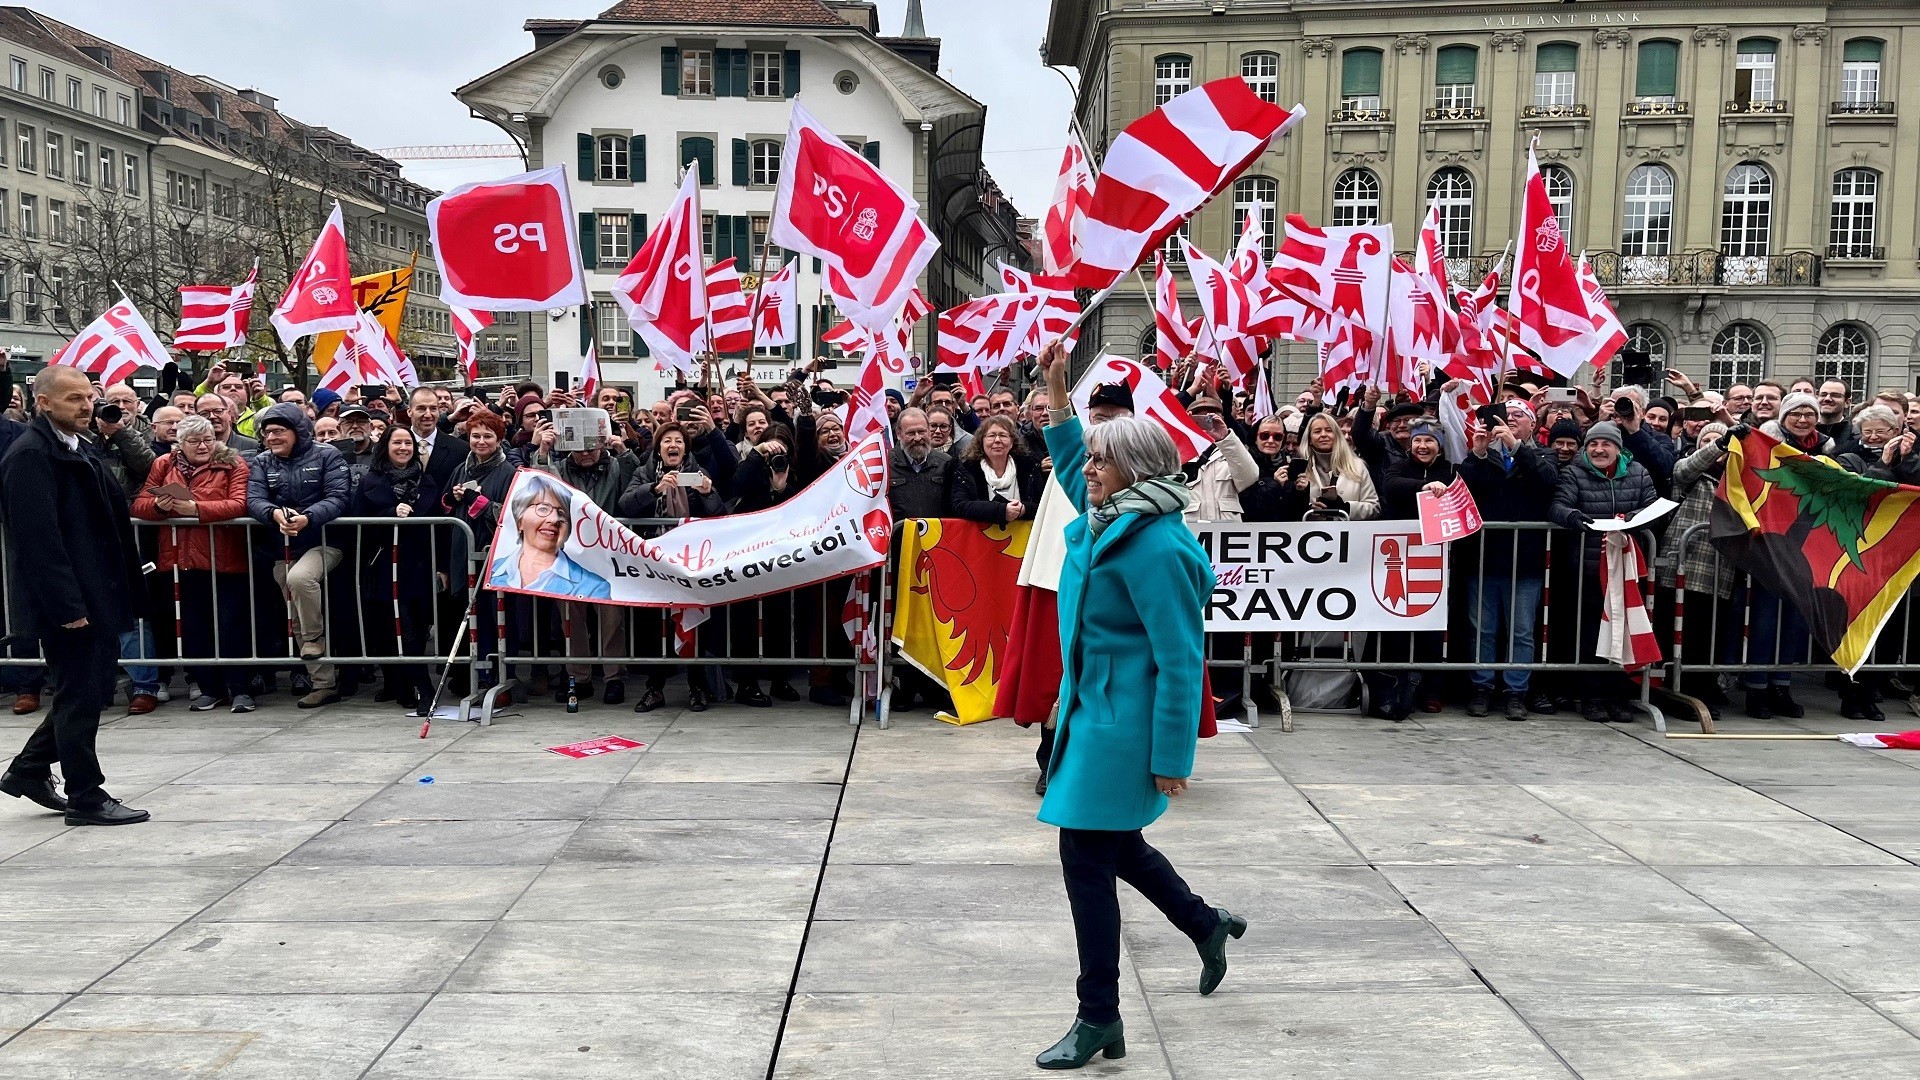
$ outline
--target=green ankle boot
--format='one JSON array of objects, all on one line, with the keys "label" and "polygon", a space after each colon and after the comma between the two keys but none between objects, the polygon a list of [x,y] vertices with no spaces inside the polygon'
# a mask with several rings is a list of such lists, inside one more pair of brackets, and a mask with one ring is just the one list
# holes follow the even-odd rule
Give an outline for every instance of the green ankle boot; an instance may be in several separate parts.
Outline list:
[{"label": "green ankle boot", "polygon": [[1061,1040],[1036,1058],[1037,1067],[1054,1070],[1077,1069],[1086,1065],[1095,1054],[1103,1050],[1108,1059],[1124,1058],[1125,1050],[1123,1022],[1118,1020],[1109,1025],[1095,1025],[1076,1019],[1075,1024]]},{"label": "green ankle boot", "polygon": [[1219,986],[1227,971],[1225,948],[1228,937],[1241,938],[1249,927],[1246,918],[1234,915],[1223,908],[1214,908],[1220,920],[1215,930],[1205,942],[1197,946],[1203,965],[1198,991],[1202,996],[1209,995]]}]

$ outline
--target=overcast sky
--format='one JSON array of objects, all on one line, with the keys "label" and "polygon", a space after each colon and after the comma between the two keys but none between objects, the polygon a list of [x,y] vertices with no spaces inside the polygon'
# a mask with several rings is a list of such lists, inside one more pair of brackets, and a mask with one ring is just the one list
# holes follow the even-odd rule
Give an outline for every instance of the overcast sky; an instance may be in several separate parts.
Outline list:
[{"label": "overcast sky", "polygon": [[[450,90],[526,51],[532,40],[520,27],[527,17],[589,17],[611,6],[612,0],[335,0],[324,3],[290,3],[283,0],[195,0],[190,4],[132,4],[124,0],[40,0],[35,9],[174,66],[242,88],[256,86],[279,99],[281,110],[306,123],[325,125],[372,149],[403,145],[505,142],[499,129],[469,117]],[[944,38],[941,73],[988,108],[986,164],[1024,216],[1041,216],[1050,199],[1071,104],[1066,82],[1038,60],[1047,0],[923,0],[929,34]],[[515,161],[405,163],[410,178],[437,189],[514,172]],[[899,34],[907,0],[879,0],[884,34]]]}]

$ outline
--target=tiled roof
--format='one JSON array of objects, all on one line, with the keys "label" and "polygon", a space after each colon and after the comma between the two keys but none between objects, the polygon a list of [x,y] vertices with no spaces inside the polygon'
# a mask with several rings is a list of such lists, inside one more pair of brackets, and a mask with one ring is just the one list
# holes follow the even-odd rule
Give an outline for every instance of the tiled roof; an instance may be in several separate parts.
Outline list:
[{"label": "tiled roof", "polygon": [[646,22],[728,24],[781,26],[846,26],[851,25],[815,0],[622,0],[599,16],[605,20]]}]

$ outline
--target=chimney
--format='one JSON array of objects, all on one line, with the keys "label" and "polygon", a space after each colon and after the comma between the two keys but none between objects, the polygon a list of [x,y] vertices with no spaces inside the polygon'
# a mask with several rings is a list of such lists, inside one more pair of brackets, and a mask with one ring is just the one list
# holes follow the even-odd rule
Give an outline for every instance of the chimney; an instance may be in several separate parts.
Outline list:
[{"label": "chimney", "polygon": [[850,24],[877,36],[879,32],[879,23],[877,6],[869,0],[822,0],[823,4],[835,15]]}]

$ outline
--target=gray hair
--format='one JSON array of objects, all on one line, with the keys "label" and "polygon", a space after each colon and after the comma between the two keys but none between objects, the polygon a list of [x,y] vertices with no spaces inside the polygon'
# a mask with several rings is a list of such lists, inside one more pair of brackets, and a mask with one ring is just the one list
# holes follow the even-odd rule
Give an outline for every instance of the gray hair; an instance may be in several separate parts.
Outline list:
[{"label": "gray hair", "polygon": [[183,443],[191,437],[198,436],[214,437],[215,433],[213,426],[210,421],[197,415],[189,415],[180,420],[176,429],[176,443]]},{"label": "gray hair", "polygon": [[[560,481],[542,472],[530,471],[525,474],[525,482],[518,493],[509,500],[509,515],[517,527],[520,517],[534,504],[544,496],[557,502],[563,511],[570,511],[572,499],[569,491]],[[570,533],[571,524],[567,515],[563,513],[560,519],[561,534],[560,542],[563,546]]]},{"label": "gray hair", "polygon": [[1182,473],[1182,463],[1172,438],[1155,422],[1134,417],[1118,417],[1101,424],[1087,428],[1084,437],[1089,452],[1099,454],[1120,473],[1129,485],[1147,478]]},{"label": "gray hair", "polygon": [[1856,412],[1853,419],[1856,426],[1868,420],[1876,420],[1897,431],[1902,425],[1902,418],[1891,407],[1875,402]]}]

